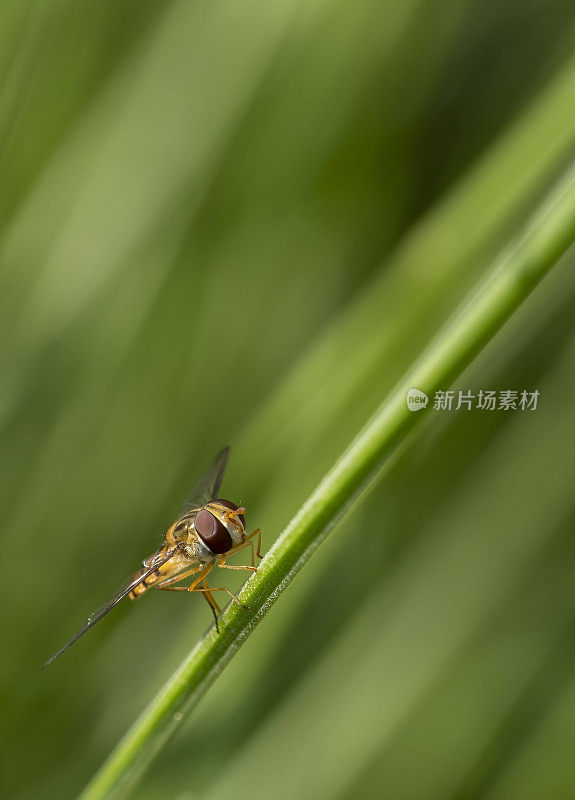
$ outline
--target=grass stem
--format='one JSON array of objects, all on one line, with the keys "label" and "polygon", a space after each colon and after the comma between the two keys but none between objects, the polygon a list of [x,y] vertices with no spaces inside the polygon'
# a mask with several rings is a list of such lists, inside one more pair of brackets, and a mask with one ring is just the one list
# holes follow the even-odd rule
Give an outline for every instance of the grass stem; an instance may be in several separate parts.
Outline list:
[{"label": "grass stem", "polygon": [[212,628],[197,644],[130,729],[81,795],[82,800],[94,800],[126,796],[156,755],[161,750],[293,579],[344,514],[356,503],[363,489],[404,439],[431,411],[431,401],[425,410],[415,413],[409,411],[406,404],[406,391],[414,386],[432,398],[437,390],[447,388],[504,325],[575,239],[575,165],[571,165],[558,184],[527,223],[521,237],[501,257],[467,302],[447,324],[385,401],[293,518],[262,561],[258,574],[251,577],[239,596],[251,609],[245,610],[232,603],[220,618],[220,635]]}]

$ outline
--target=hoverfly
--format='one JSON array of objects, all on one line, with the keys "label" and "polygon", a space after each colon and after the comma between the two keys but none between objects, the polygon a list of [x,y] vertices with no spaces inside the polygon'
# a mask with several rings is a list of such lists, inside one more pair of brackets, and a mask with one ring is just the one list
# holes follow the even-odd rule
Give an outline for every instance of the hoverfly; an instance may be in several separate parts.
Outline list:
[{"label": "hoverfly", "polygon": [[[259,529],[247,536],[245,530],[245,508],[236,506],[233,502],[217,497],[231,450],[227,446],[220,453],[186,499],[178,517],[165,534],[165,542],[161,548],[143,561],[143,566],[113,596],[110,600],[92,614],[84,626],[43,665],[49,664],[64,652],[128,595],[133,600],[151,588],[172,591],[201,592],[206,599],[214,616],[216,629],[219,633],[218,618],[220,609],[213,596],[213,592],[224,591],[239,605],[243,605],[227,587],[213,587],[208,584],[208,575],[215,566],[228,569],[257,572],[254,562],[256,553],[260,559],[261,533]],[[247,547],[251,547],[251,566],[232,566],[225,563],[227,557]],[[175,586],[177,582],[192,576],[194,580],[187,586]],[[257,547],[254,554],[254,540],[257,536]]]}]

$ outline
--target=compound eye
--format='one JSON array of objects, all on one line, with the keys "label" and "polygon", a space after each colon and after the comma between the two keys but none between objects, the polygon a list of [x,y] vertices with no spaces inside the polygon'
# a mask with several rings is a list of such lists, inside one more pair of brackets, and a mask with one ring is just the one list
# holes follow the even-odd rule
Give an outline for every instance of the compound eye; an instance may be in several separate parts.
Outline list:
[{"label": "compound eye", "polygon": [[207,509],[202,509],[197,515],[195,519],[195,527],[199,537],[210,550],[215,554],[222,554],[228,552],[233,546],[233,541],[226,527]]}]

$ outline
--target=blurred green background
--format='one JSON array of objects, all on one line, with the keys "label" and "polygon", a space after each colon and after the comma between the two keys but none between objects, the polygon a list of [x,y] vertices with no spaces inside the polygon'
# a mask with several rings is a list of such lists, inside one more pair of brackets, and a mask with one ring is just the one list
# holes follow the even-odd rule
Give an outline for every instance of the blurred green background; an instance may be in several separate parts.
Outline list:
[{"label": "blurred green background", "polygon": [[[487,268],[575,150],[575,8],[570,0],[447,0],[440,4],[410,0],[283,0],[277,1],[7,0],[0,5],[0,500],[2,512],[2,798],[73,798],[212,619],[201,598],[152,592],[136,604],[125,602],[45,672],[38,668],[156,547],[196,478],[223,444],[234,446],[223,494],[247,506],[249,527],[262,527],[266,550],[323,474]],[[338,528],[249,641],[140,785],[140,800],[355,798],[526,800],[575,797],[575,516],[574,335],[575,255],[569,254],[453,388],[541,391],[536,412],[433,412],[395,458],[364,504]]]}]

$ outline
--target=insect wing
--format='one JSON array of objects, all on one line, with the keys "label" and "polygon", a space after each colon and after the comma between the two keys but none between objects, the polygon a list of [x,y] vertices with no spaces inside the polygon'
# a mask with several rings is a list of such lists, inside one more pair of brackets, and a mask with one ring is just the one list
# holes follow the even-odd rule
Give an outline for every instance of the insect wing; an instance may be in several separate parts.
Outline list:
[{"label": "insect wing", "polygon": [[107,614],[138,585],[142,582],[155,571],[157,567],[167,562],[176,552],[177,547],[161,558],[157,558],[158,553],[151,557],[152,566],[143,573],[139,572],[123,584],[121,588],[103,605],[90,615],[85,625],[61,648],[42,666],[47,666],[62,654],[73,644]]},{"label": "insect wing", "polygon": [[219,491],[230,454],[230,447],[225,447],[217,456],[211,465],[200,480],[195,486],[184,502],[179,516],[181,516],[193,509],[198,508],[208,503],[218,495]]}]

